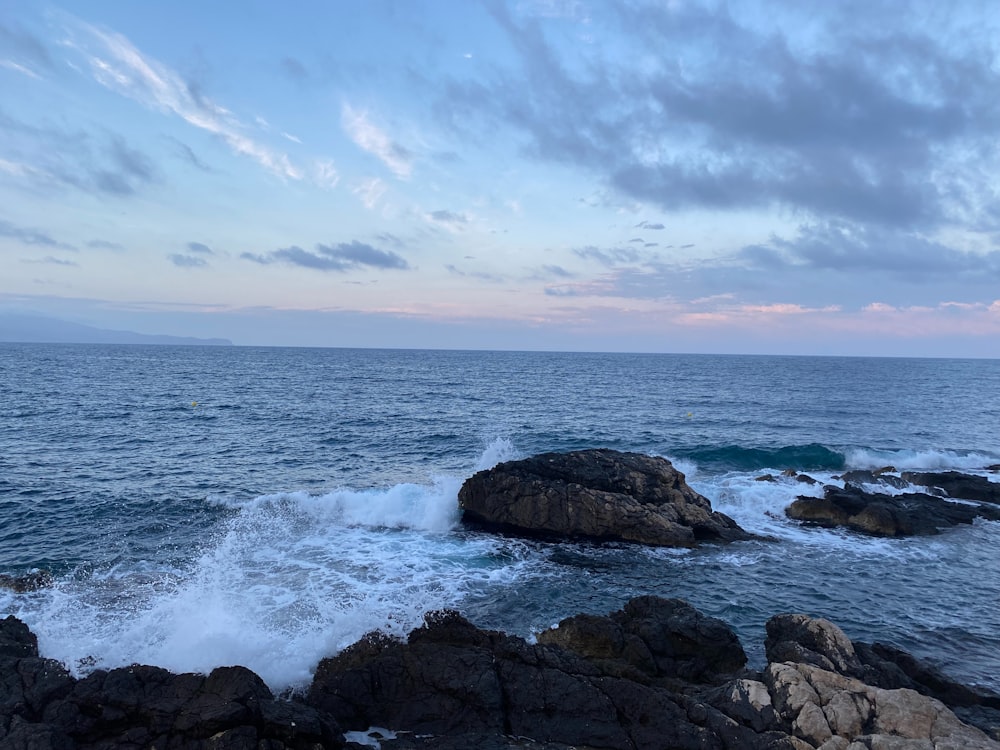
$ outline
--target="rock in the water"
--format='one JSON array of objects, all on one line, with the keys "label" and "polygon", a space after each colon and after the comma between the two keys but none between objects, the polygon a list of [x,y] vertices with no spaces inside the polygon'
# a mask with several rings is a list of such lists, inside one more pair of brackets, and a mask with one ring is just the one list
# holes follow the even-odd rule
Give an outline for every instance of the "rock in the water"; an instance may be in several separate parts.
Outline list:
[{"label": "rock in the water", "polygon": [[985,477],[954,471],[944,472],[905,472],[901,475],[903,479],[914,485],[943,490],[949,497],[971,501],[1000,504],[1000,483],[992,482]]},{"label": "rock in the water", "polygon": [[891,495],[867,492],[848,483],[843,489],[833,486],[825,486],[823,498],[800,496],[784,511],[789,518],[824,527],[844,527],[875,536],[895,537],[936,534],[943,528],[960,524],[970,524],[978,517],[1000,521],[1000,510],[987,506],[955,503],[929,495],[918,493]]},{"label": "rock in the water", "polygon": [[751,538],[730,517],[712,510],[710,502],[687,485],[683,476],[666,459],[604,449],[538,455],[524,460],[507,462],[472,476],[463,485],[458,496],[465,523],[517,534],[634,542],[658,546],[692,546],[702,540],[727,541]]},{"label": "rock in the water", "polygon": [[12,590],[17,593],[23,593],[33,591],[51,586],[54,580],[50,572],[44,571],[36,571],[18,576],[13,576],[6,574],[0,574],[0,588],[6,588]]}]

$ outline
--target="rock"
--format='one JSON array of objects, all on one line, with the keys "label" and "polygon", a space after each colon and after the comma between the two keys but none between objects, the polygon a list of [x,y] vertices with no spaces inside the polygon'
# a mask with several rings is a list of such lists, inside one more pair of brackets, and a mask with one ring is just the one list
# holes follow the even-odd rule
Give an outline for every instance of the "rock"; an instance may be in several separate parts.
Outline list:
[{"label": "rock", "polygon": [[23,623],[10,616],[0,623],[0,748],[22,748],[194,747],[224,750],[249,747],[272,750],[343,746],[340,729],[330,717],[302,703],[277,700],[257,675],[242,667],[220,667],[208,675],[174,674],[157,667],[139,665],[107,671],[99,670],[80,680],[74,679],[59,662],[38,657],[35,638]]},{"label": "rock", "polygon": [[949,497],[977,502],[984,502],[994,504],[1000,504],[1000,483],[992,482],[984,476],[970,475],[955,471],[946,472],[903,472],[902,478],[913,485],[936,488],[944,491]]},{"label": "rock", "polygon": [[644,596],[632,600],[621,610],[606,617],[580,615],[562,620],[557,627],[538,635],[538,643],[557,645],[574,652],[596,664],[607,674],[626,677],[636,671],[654,678],[678,679],[691,683],[716,683],[726,680],[745,666],[747,657],[736,635],[725,622],[703,615],[683,600]]},{"label": "rock", "polygon": [[816,484],[819,482],[811,476],[804,474],[798,474],[795,476],[795,480],[801,483],[812,485]]},{"label": "rock", "polygon": [[6,574],[0,574],[0,588],[6,588],[12,590],[16,593],[24,593],[34,591],[51,586],[54,580],[51,574],[47,571],[42,570],[33,572],[18,576],[13,576]]},{"label": "rock", "polygon": [[[535,742],[598,748],[771,748],[774,736],[762,742],[758,734],[709,705],[656,685],[656,679],[630,679],[616,675],[632,672],[642,678],[643,670],[684,669],[681,665],[699,663],[693,672],[703,675],[715,671],[687,651],[697,648],[688,636],[703,639],[715,632],[715,621],[698,614],[692,619],[685,603],[643,596],[607,618],[569,617],[566,637],[545,636],[535,645],[501,633],[479,630],[454,613],[433,616],[404,643],[375,635],[319,664],[307,701],[319,709],[333,714],[345,727],[362,729],[375,723],[420,735],[450,736],[469,732],[528,738]],[[641,653],[640,639],[648,655],[635,659],[633,653]],[[582,653],[593,654],[594,662],[584,658]],[[557,641],[580,651],[565,650]]]},{"label": "rock", "polygon": [[810,664],[846,675],[860,674],[862,664],[856,653],[852,642],[841,629],[826,619],[809,617],[802,614],[781,614],[770,618],[765,625],[767,636],[765,643],[765,652],[769,662],[792,662]]},{"label": "rock", "polygon": [[657,546],[690,547],[701,541],[730,541],[752,538],[729,517],[712,510],[709,500],[692,490],[667,459],[605,449],[543,454],[522,460],[502,463],[492,469],[476,473],[464,483],[458,495],[464,521],[475,526],[523,535],[635,542]]},{"label": "rock", "polygon": [[839,478],[846,483],[859,488],[863,485],[886,485],[898,489],[904,489],[910,486],[909,482],[902,478],[886,472],[894,471],[892,466],[874,470],[853,470],[843,473]]},{"label": "rock", "polygon": [[816,747],[828,747],[865,748],[967,748],[971,750],[997,750],[1000,746],[979,729],[963,723],[941,702],[908,689],[885,690],[867,685],[859,680],[808,664],[772,663],[765,670],[764,679],[780,718],[787,723],[792,733]]},{"label": "rock", "polygon": [[800,496],[784,511],[789,518],[824,527],[844,527],[870,535],[894,537],[938,534],[941,528],[963,524],[971,524],[976,517],[1000,521],[1000,511],[988,506],[954,503],[925,494],[913,493],[892,496],[880,493],[870,493],[848,483],[843,489],[833,486],[825,486],[823,498]]},{"label": "rock", "polygon": [[765,473],[754,478],[755,481],[762,482],[776,482],[777,480],[773,475],[769,473]]}]

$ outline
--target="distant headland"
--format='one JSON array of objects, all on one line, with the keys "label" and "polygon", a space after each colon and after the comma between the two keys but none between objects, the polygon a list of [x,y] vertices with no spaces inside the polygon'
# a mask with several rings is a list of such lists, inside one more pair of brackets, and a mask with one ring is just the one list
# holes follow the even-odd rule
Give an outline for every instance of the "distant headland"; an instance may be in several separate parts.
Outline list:
[{"label": "distant headland", "polygon": [[182,345],[233,346],[232,341],[220,338],[204,338],[150,334],[106,329],[48,317],[15,313],[0,313],[0,343],[48,343]]}]

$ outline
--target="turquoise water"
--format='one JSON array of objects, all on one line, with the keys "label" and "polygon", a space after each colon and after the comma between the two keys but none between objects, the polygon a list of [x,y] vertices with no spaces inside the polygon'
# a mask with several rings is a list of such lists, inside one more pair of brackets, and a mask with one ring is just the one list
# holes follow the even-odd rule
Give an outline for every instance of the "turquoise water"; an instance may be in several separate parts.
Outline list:
[{"label": "turquoise water", "polygon": [[[1000,460],[1000,361],[185,347],[0,345],[0,573],[52,570],[58,580],[52,589],[23,595],[0,591],[0,613],[21,615],[39,635],[42,651],[78,671],[139,661],[179,670],[204,670],[220,664],[246,663],[277,689],[304,684],[317,661],[374,628],[406,633],[427,610],[454,606],[478,623],[528,636],[576,611],[607,612],[639,592],[681,597],[735,625],[752,657],[759,660],[765,619],[782,610],[829,616],[855,638],[887,640],[934,661],[959,678],[1000,688],[1000,524],[984,523],[919,540],[879,540],[796,526],[781,513],[799,492],[821,492],[793,482],[755,483],[755,475],[794,467],[827,482],[844,469],[892,464],[903,470],[953,468],[980,473]],[[686,473],[692,485],[747,528],[778,540],[679,551],[518,541],[465,531],[458,523],[456,492],[466,476],[497,461],[544,451],[599,446],[668,456]]]}]

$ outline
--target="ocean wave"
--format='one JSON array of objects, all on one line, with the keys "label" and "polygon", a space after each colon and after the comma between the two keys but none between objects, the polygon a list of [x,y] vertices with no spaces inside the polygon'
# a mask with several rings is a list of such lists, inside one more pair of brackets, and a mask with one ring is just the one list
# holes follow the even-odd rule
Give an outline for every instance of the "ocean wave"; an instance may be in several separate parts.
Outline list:
[{"label": "ocean wave", "polygon": [[699,446],[692,448],[682,448],[671,451],[677,458],[692,461],[701,469],[710,469],[718,471],[750,471],[766,469],[794,469],[802,471],[841,470],[845,467],[845,456],[843,452],[817,443],[786,446],[777,448],[747,447],[737,445],[717,446]]}]

